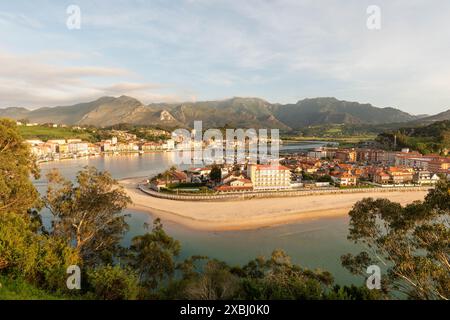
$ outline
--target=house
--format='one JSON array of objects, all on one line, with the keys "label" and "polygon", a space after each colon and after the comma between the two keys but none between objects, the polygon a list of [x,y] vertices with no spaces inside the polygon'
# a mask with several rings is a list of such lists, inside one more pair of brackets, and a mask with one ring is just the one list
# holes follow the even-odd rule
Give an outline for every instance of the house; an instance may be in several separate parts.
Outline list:
[{"label": "house", "polygon": [[188,178],[186,174],[186,173],[183,172],[178,170],[169,170],[168,172],[168,176],[165,180],[169,182],[170,184],[177,183],[184,183],[188,182]]},{"label": "house", "polygon": [[395,185],[398,184],[404,184],[412,182],[413,178],[413,169],[411,168],[391,167],[390,167],[387,172],[390,176],[391,180],[391,183]]},{"label": "house", "polygon": [[419,170],[414,173],[413,177],[413,181],[415,184],[426,185],[433,185],[437,183],[440,179],[437,174],[434,174],[428,171],[424,170]]},{"label": "house", "polygon": [[189,182],[188,181],[188,176],[184,172],[176,170],[168,170],[159,177],[151,180],[150,184],[150,188],[154,189],[155,190],[160,191],[160,189],[165,187],[170,184],[185,183]]},{"label": "house", "polygon": [[352,170],[353,169],[353,165],[351,164],[340,163],[334,168],[340,170],[342,172],[348,172]]},{"label": "house", "polygon": [[149,187],[152,189],[156,191],[160,191],[162,189],[160,188],[165,188],[167,184],[166,183],[164,180],[158,179],[156,179],[151,181],[150,180]]},{"label": "house", "polygon": [[251,180],[244,178],[237,178],[239,179],[234,179],[225,184],[222,185],[215,188],[216,191],[223,192],[229,192],[248,191],[252,191],[253,189],[253,185],[251,181]]},{"label": "house", "polygon": [[211,172],[211,168],[204,167],[200,167],[198,168],[192,168],[188,170],[188,174],[190,177],[192,181],[197,180],[203,180],[207,179],[207,178]]},{"label": "house", "polygon": [[222,182],[224,184],[226,184],[230,182],[231,181],[239,179],[246,179],[246,177],[242,174],[238,174],[230,173],[223,177]]},{"label": "house", "polygon": [[340,173],[340,174],[336,176],[332,176],[332,177],[336,184],[340,185],[341,186],[356,186],[357,182],[357,177],[352,174],[348,172],[343,172],[345,173]]},{"label": "house", "polygon": [[373,176],[373,182],[377,183],[378,184],[383,184],[381,185],[389,184],[391,179],[390,175],[385,172],[381,170],[376,172],[375,172]]}]

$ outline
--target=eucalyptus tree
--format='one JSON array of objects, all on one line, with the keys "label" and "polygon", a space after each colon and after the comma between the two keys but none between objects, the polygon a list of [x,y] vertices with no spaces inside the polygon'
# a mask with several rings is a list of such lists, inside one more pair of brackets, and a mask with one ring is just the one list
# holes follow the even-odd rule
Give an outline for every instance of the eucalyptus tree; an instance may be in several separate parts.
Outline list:
[{"label": "eucalyptus tree", "polygon": [[343,265],[353,273],[363,275],[369,265],[377,265],[387,271],[381,277],[382,290],[392,293],[398,291],[413,299],[450,299],[450,182],[442,181],[435,188],[430,190],[424,201],[418,201],[406,206],[384,199],[377,199],[367,198],[355,204],[349,214],[351,219],[348,238],[353,241],[364,245],[365,249],[356,255],[348,254],[341,257]]}]

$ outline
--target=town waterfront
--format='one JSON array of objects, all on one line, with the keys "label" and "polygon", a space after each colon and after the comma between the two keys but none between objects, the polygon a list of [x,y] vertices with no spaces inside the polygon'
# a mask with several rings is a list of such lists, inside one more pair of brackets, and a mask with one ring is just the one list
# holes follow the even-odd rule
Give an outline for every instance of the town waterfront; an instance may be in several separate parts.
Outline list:
[{"label": "town waterfront", "polygon": [[[260,255],[269,255],[273,249],[284,249],[292,258],[293,262],[309,268],[321,268],[332,272],[337,282],[342,284],[355,283],[361,283],[362,280],[354,277],[340,265],[340,255],[350,252],[358,252],[357,247],[346,239],[348,228],[348,217],[334,217],[330,218],[313,219],[296,223],[274,227],[242,231],[224,231],[216,232],[193,230],[168,221],[163,221],[165,228],[169,234],[181,242],[182,246],[181,259],[193,255],[204,255],[226,261],[231,264],[242,264]],[[94,166],[100,170],[108,170],[116,180],[131,177],[153,176],[174,164],[174,154],[170,152],[164,153],[155,153],[103,156],[60,161],[41,164],[41,179],[35,182],[40,192],[46,192],[46,173],[53,168],[58,169],[65,177],[73,179],[78,171],[85,166]],[[127,209],[125,213],[130,214],[128,221],[130,228],[124,239],[124,245],[128,245],[132,237],[145,232],[144,223],[151,224],[153,217],[149,214]],[[327,142],[306,142],[294,145],[289,145],[289,148],[304,149],[319,147]],[[49,223],[49,213],[44,211],[44,222]],[[245,217],[245,210],[242,210],[243,220]]]}]

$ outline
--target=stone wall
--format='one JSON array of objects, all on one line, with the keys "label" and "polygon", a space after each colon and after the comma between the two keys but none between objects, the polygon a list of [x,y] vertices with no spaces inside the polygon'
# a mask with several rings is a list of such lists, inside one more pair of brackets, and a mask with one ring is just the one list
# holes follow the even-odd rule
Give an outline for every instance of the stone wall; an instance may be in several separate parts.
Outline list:
[{"label": "stone wall", "polygon": [[221,194],[205,195],[186,195],[162,193],[149,189],[143,185],[139,185],[138,188],[143,192],[151,196],[164,199],[183,201],[206,201],[229,200],[260,198],[269,198],[292,197],[318,195],[338,194],[359,193],[390,192],[427,191],[434,187],[426,186],[402,187],[380,188],[359,188],[339,189],[335,188],[323,189],[286,191],[246,192]]}]

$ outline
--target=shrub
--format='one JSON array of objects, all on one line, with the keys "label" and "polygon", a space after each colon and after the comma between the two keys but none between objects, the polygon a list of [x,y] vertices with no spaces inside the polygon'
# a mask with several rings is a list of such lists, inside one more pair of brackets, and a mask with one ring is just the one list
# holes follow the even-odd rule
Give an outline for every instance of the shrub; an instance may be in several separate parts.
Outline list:
[{"label": "shrub", "polygon": [[13,213],[4,213],[0,215],[0,252],[2,269],[0,271],[13,277],[20,276],[41,287],[54,290],[65,289],[66,271],[68,266],[81,263],[75,250],[73,249],[60,239],[34,233],[31,228],[30,224],[26,217]]},{"label": "shrub", "polygon": [[87,280],[90,291],[95,295],[94,299],[107,300],[132,300],[137,299],[140,291],[138,276],[129,268],[123,268],[119,266],[111,266],[109,265],[87,270]]}]

